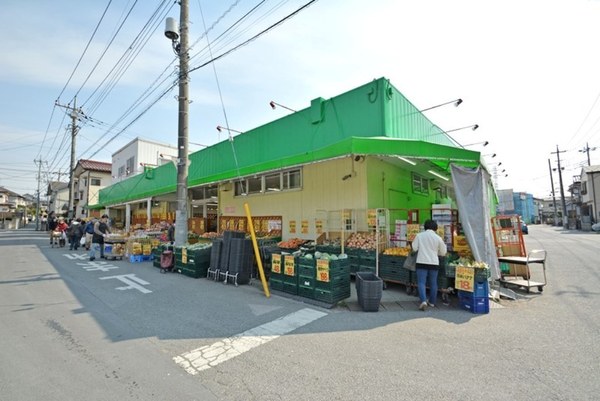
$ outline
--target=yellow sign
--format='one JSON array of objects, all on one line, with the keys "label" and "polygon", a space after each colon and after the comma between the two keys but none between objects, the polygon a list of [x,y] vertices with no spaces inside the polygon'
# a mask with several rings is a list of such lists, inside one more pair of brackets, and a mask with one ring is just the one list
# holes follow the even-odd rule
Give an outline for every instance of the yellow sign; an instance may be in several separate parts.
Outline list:
[{"label": "yellow sign", "polygon": [[369,227],[376,227],[377,223],[377,213],[376,209],[369,209],[367,212],[367,223]]},{"label": "yellow sign", "polygon": [[475,271],[474,268],[462,266],[457,266],[455,276],[455,285],[457,289],[462,291],[473,292],[474,286],[474,275]]},{"label": "yellow sign", "polygon": [[308,220],[302,220],[301,223],[301,233],[304,234],[308,234],[309,223]]},{"label": "yellow sign", "polygon": [[296,221],[294,220],[290,220],[289,223],[289,233],[294,234],[296,233]]},{"label": "yellow sign", "polygon": [[183,247],[185,248],[182,248],[182,262],[183,264],[187,264],[187,248]]},{"label": "yellow sign", "polygon": [[409,241],[413,241],[416,235],[420,232],[420,228],[419,224],[407,224],[407,240]]},{"label": "yellow sign", "polygon": [[323,225],[322,220],[316,220],[315,222],[315,226],[316,232],[317,234],[321,234],[323,231]]},{"label": "yellow sign", "polygon": [[330,281],[329,270],[329,260],[323,259],[319,259],[315,262],[317,262],[316,269],[317,267],[317,273],[316,280],[319,281],[324,282],[328,282]]},{"label": "yellow sign", "polygon": [[284,266],[284,274],[290,276],[294,276],[295,274],[295,260],[294,256],[290,255],[285,255]]},{"label": "yellow sign", "polygon": [[271,271],[274,273],[281,274],[281,255],[279,254],[272,254],[272,262]]}]

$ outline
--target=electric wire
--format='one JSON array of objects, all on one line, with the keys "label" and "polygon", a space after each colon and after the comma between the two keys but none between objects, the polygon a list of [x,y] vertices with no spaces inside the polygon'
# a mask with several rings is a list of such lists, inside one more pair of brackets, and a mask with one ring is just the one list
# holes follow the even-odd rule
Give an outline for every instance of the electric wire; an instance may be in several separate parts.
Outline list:
[{"label": "electric wire", "polygon": [[78,68],[89,47],[97,32],[113,0],[109,0],[107,5],[90,38],[74,68],[72,72],[64,86],[56,99],[60,99],[60,98],[66,89]]},{"label": "electric wire", "polygon": [[314,3],[319,0],[311,0],[293,12],[289,14],[285,17],[276,22],[252,37],[229,50],[223,53],[216,57],[212,58],[208,61],[194,68],[190,69],[190,73],[201,68],[226,56],[255,40],[264,34],[268,32],[294,16]]},{"label": "electric wire", "polygon": [[[232,150],[233,157],[237,172],[238,177],[242,191],[242,193],[245,192],[243,186],[243,181],[241,175],[233,138],[230,129],[226,110],[223,99],[222,92],[220,85],[216,68],[216,63],[212,63],[212,66],[217,87],[225,122],[229,136],[229,140]],[[210,56],[212,59],[212,54],[210,42],[208,35],[206,31],[206,25],[203,12],[201,7],[200,0],[198,0],[198,4],[200,11],[202,21],[205,32],[205,35]]]}]

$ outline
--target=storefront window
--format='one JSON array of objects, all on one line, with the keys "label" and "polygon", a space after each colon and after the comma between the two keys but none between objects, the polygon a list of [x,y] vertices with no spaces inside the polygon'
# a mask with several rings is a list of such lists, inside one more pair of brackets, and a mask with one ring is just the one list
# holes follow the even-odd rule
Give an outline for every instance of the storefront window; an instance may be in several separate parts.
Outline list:
[{"label": "storefront window", "polygon": [[429,182],[427,178],[413,172],[412,177],[412,187],[413,193],[418,194],[428,195],[429,193]]},{"label": "storefront window", "polygon": [[272,191],[280,191],[282,186],[281,185],[281,175],[282,174],[279,173],[275,174],[265,175],[265,187],[267,192]]}]

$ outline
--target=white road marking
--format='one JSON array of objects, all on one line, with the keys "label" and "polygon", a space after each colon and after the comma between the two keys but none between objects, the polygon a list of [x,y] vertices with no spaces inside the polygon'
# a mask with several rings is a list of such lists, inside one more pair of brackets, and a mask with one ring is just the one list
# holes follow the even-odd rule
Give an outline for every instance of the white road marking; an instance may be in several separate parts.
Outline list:
[{"label": "white road marking", "polygon": [[312,309],[306,308],[296,312],[230,337],[217,342],[209,346],[204,346],[173,358],[173,360],[190,374],[195,375],[204,370],[208,369],[228,360],[240,355],[245,352],[275,339],[294,330],[320,318],[328,314]]},{"label": "white road marking", "polygon": [[64,254],[62,255],[72,260],[84,260],[89,258],[88,254],[86,253],[84,254]]},{"label": "white road marking", "polygon": [[99,261],[100,262],[90,261],[86,263],[77,263],[77,265],[81,266],[87,271],[99,271],[106,272],[113,269],[117,269],[120,267],[113,265],[112,265],[107,262]]},{"label": "white road marking", "polygon": [[143,293],[151,293],[152,291],[145,288],[141,285],[149,285],[150,283],[135,276],[135,274],[124,274],[126,275],[108,276],[104,277],[100,277],[100,280],[113,279],[117,279],[128,285],[126,286],[118,287],[114,289],[120,290],[124,290],[135,289]]}]

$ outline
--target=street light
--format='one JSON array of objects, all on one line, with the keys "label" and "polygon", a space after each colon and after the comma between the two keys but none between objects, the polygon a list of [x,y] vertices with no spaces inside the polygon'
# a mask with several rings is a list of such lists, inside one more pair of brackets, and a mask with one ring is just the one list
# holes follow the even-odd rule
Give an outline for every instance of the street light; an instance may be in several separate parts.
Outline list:
[{"label": "street light", "polygon": [[463,147],[474,146],[478,145],[482,145],[484,147],[488,145],[489,143],[489,141],[482,141],[484,142],[479,142],[463,145]]},{"label": "street light", "polygon": [[240,134],[244,133],[243,132],[236,130],[225,127],[218,125],[216,128],[218,132],[222,132],[222,130],[225,130],[230,132],[234,132]]},{"label": "street light", "polygon": [[463,127],[450,130],[447,130],[446,133],[451,132],[453,132],[461,130],[470,128],[470,129],[474,131],[478,129],[479,127],[479,125],[478,124],[475,124],[471,125]]}]

